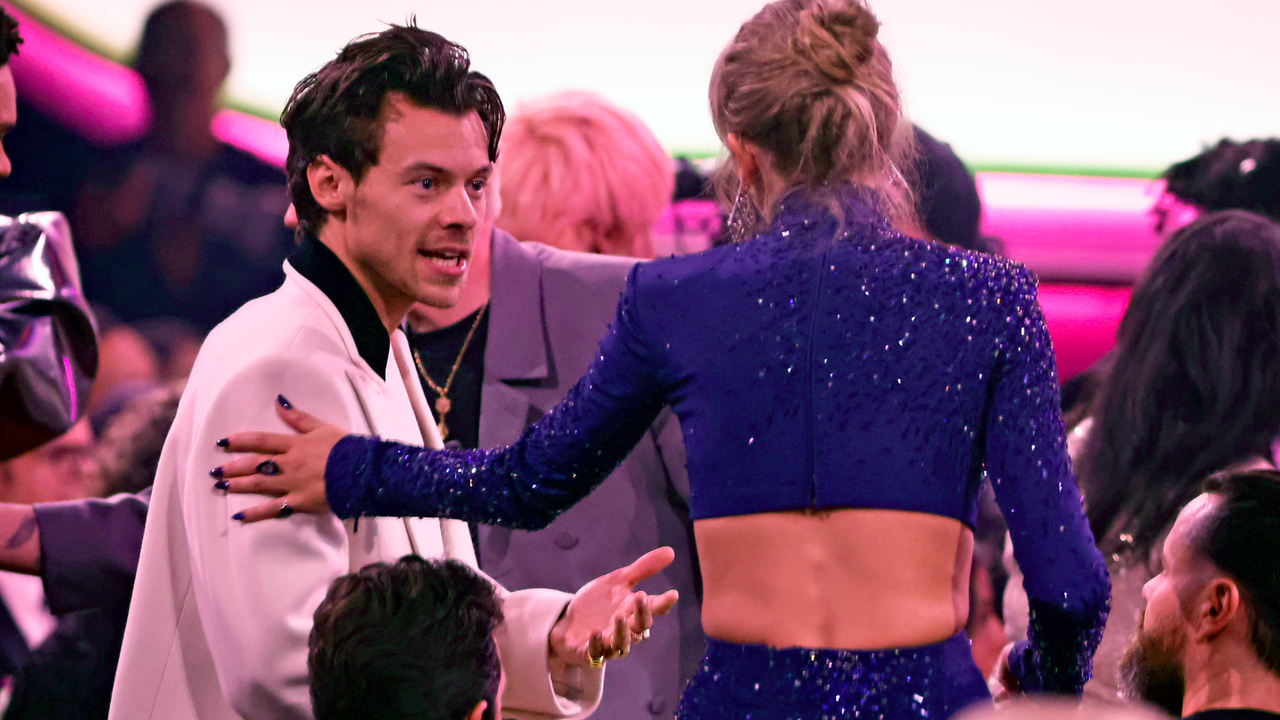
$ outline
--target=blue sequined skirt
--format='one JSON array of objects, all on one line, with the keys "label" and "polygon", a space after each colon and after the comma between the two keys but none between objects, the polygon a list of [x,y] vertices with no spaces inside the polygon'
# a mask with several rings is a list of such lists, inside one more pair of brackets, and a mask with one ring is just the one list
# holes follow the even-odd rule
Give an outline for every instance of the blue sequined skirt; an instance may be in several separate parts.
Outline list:
[{"label": "blue sequined skirt", "polygon": [[973,659],[969,642],[962,632],[945,641],[920,647],[866,651],[794,648],[777,649],[762,645],[745,645],[709,639],[703,664],[687,686],[676,715],[681,720],[825,720],[829,718],[855,718],[871,720],[927,719],[943,720],[976,702],[991,702],[987,686]]}]

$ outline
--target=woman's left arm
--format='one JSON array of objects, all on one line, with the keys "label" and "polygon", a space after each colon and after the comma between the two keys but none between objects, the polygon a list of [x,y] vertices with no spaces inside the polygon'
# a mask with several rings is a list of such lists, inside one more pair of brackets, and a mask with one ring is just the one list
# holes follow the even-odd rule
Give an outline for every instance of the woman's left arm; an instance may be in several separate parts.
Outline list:
[{"label": "woman's left arm", "polygon": [[514,445],[486,450],[436,450],[347,434],[331,426],[323,426],[294,409],[282,407],[281,415],[304,434],[293,437],[263,433],[245,433],[231,436],[224,445],[229,452],[260,453],[235,460],[214,471],[218,486],[229,491],[267,494],[279,498],[246,511],[242,520],[253,521],[279,516],[282,502],[295,510],[321,512],[331,507],[339,517],[378,516],[442,517],[529,530],[540,529],[595,488],[620,463],[640,439],[666,402],[657,373],[659,359],[644,336],[635,299],[637,270],[633,270],[614,321],[588,371],[557,406],[524,432]]}]

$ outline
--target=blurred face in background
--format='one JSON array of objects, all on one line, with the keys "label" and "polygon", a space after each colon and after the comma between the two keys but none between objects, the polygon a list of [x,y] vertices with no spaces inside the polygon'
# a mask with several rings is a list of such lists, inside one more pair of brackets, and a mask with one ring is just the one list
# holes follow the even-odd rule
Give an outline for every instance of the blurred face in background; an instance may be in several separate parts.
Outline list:
[{"label": "blurred face in background", "polygon": [[67,433],[50,441],[36,449],[0,465],[0,502],[27,504],[80,499],[101,493],[102,478],[94,453],[94,438],[88,420],[81,420]]},{"label": "blurred face in background", "polygon": [[[0,68],[0,141],[13,128],[17,120],[16,91],[12,72],[7,64]],[[11,172],[11,162],[0,144],[0,177],[7,177]]]},{"label": "blurred face in background", "polygon": [[1152,207],[1148,212],[1152,219],[1152,227],[1157,236],[1162,240],[1168,240],[1172,235],[1204,214],[1203,210],[1197,206],[1186,203],[1177,197],[1167,192],[1162,192]]}]

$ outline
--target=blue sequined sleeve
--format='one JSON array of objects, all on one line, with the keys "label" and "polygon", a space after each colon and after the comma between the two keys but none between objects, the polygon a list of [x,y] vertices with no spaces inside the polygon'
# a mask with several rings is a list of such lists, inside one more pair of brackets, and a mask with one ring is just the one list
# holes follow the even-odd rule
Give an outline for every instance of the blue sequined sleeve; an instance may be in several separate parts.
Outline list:
[{"label": "blue sequined sleeve", "polygon": [[442,517],[528,530],[541,529],[591,491],[613,471],[641,438],[666,403],[658,383],[658,358],[644,338],[637,315],[635,269],[633,269],[614,321],[601,343],[593,364],[560,404],[524,432],[518,442],[503,448],[480,450],[431,450],[362,436],[346,436],[330,453],[325,474],[329,504],[339,517],[378,516],[407,516]]},{"label": "blue sequined sleeve", "polygon": [[1010,655],[1010,665],[1023,690],[1079,694],[1090,675],[1093,654],[1101,637],[1109,607],[1110,587],[1105,565],[1088,525],[1067,453],[1053,352],[1043,314],[1036,298],[1036,280],[1028,270],[1015,270],[1008,331],[1001,351],[986,427],[985,467],[1010,530],[1015,558],[1023,571],[1030,608],[1028,638]]}]

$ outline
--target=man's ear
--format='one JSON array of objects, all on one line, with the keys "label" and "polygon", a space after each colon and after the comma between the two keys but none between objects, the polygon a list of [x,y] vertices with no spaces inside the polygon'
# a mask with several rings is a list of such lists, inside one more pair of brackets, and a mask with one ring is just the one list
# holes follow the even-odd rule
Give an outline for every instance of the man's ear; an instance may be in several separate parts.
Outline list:
[{"label": "man's ear", "polygon": [[481,700],[471,713],[468,715],[467,720],[481,720],[484,713],[488,706],[488,702],[485,700]]},{"label": "man's ear", "polygon": [[339,218],[344,218],[355,188],[355,182],[350,172],[326,155],[320,155],[307,167],[307,178],[311,192],[317,203],[332,215]]},{"label": "man's ear", "polygon": [[1210,581],[1202,591],[1194,609],[1191,634],[1193,640],[1210,640],[1222,633],[1235,621],[1243,618],[1244,609],[1239,588],[1235,582],[1226,577],[1217,577]]}]

